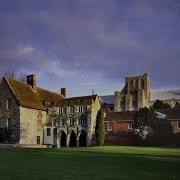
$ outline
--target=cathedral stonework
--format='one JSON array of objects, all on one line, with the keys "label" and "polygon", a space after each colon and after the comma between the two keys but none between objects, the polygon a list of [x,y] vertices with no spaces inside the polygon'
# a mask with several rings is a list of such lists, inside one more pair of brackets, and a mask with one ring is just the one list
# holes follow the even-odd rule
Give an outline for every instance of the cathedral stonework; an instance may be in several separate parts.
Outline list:
[{"label": "cathedral stonework", "polygon": [[150,80],[147,74],[145,74],[141,76],[127,77],[125,79],[125,85],[123,89],[119,92],[120,91],[115,91],[114,112],[128,111],[137,111],[141,108],[145,107],[149,107],[150,103]]}]

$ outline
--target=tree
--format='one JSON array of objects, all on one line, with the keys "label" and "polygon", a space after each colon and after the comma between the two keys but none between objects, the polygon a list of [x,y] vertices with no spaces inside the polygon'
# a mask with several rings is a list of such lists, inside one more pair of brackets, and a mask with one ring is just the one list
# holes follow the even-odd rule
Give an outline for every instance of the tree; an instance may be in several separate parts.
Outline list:
[{"label": "tree", "polygon": [[156,100],[152,107],[154,109],[171,109],[171,107],[168,103],[164,103],[160,100]]},{"label": "tree", "polygon": [[144,142],[146,142],[146,144],[155,145],[166,145],[171,143],[171,139],[173,134],[173,131],[172,126],[169,120],[164,118],[158,118],[156,113],[153,109],[143,108],[144,109],[140,109],[137,115],[137,117],[135,125],[135,132],[138,137]]},{"label": "tree", "polygon": [[6,71],[4,74],[4,75],[6,78],[15,79],[16,77],[16,73],[12,71]]},{"label": "tree", "polygon": [[101,108],[98,112],[96,122],[95,134],[96,138],[96,143],[98,146],[102,146],[104,144],[105,134],[104,119],[104,117],[102,109]]},{"label": "tree", "polygon": [[154,117],[155,116],[154,111],[151,107],[151,109],[149,109],[145,107],[145,108],[140,109],[137,114],[137,119],[135,123],[135,128],[143,126],[149,126],[152,121]]},{"label": "tree", "polygon": [[153,130],[151,126],[151,122],[152,122],[155,116],[154,111],[153,109],[149,109],[145,107],[145,108],[140,109],[138,113],[137,114],[136,120],[135,123],[135,133],[139,136],[137,137],[141,138],[139,139],[144,141],[147,140],[147,138],[151,136],[153,132]]}]

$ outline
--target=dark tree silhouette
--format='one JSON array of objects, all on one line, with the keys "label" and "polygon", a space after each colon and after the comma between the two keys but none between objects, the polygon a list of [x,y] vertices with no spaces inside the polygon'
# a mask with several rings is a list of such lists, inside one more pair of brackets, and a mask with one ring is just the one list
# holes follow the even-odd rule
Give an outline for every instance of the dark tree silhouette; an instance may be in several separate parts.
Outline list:
[{"label": "dark tree silhouette", "polygon": [[96,143],[98,146],[102,146],[104,144],[105,134],[104,119],[104,117],[102,109],[101,108],[98,112],[96,122],[95,134],[96,136]]}]

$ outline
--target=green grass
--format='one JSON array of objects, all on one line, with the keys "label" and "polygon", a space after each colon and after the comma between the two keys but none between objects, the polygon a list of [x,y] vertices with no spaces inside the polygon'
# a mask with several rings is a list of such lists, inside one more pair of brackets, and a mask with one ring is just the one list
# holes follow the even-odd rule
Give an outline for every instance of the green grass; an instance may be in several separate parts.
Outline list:
[{"label": "green grass", "polygon": [[166,179],[180,179],[180,148],[160,148],[138,147],[112,146],[106,146],[104,147],[73,148],[61,149],[0,149],[0,179],[3,180],[9,179],[18,180],[22,179],[26,180],[29,179],[33,180],[38,179],[47,180],[53,180],[60,179],[58,180],[70,179],[75,180],[92,179],[116,179],[120,180],[129,179],[148,179],[152,180],[159,179],[157,180]]}]

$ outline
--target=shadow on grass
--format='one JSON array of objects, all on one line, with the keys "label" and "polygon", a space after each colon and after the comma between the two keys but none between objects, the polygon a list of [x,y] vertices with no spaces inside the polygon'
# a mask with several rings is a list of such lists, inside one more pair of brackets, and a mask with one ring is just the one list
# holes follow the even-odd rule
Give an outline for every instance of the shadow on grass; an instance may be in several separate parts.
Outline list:
[{"label": "shadow on grass", "polygon": [[166,148],[151,148],[129,147],[102,147],[96,148],[87,148],[53,149],[8,149],[0,150],[0,177],[4,177],[1,179],[146,179],[180,179],[180,149]]}]

